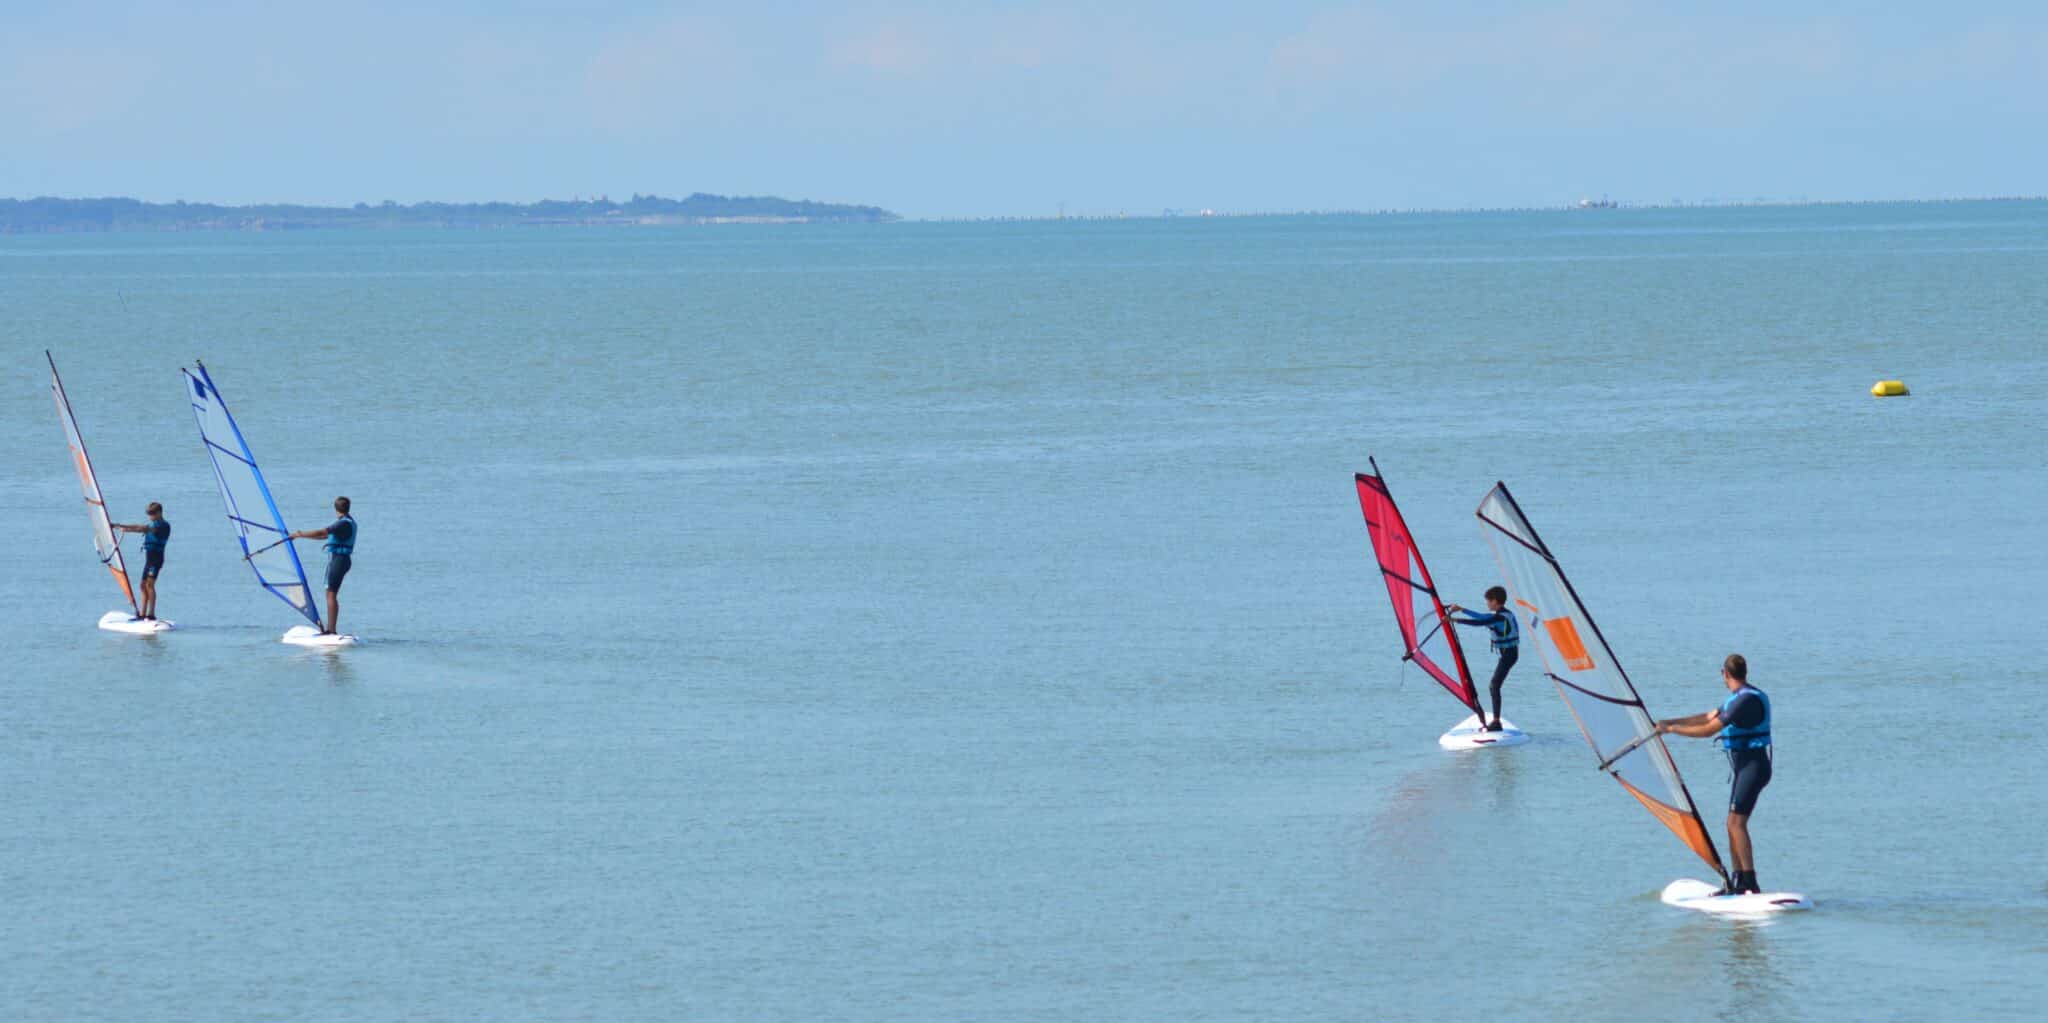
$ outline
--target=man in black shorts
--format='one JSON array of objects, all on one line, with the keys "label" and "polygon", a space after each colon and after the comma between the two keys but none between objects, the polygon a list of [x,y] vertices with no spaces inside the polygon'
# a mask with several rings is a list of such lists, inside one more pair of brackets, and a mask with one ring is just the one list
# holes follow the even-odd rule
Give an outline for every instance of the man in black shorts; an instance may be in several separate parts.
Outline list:
[{"label": "man in black shorts", "polygon": [[326,597],[328,614],[322,630],[323,634],[334,634],[338,632],[338,591],[352,564],[352,553],[357,534],[357,526],[350,514],[350,500],[345,495],[335,498],[333,506],[338,516],[336,521],[323,529],[293,532],[288,539],[313,539],[326,540],[322,548],[330,554],[326,570]]},{"label": "man in black shorts", "polygon": [[162,505],[152,501],[146,508],[147,522],[141,525],[110,523],[114,530],[144,534],[142,544],[145,560],[141,575],[141,599],[138,609],[141,620],[154,620],[156,616],[156,581],[162,569],[165,549],[171,530],[170,524],[162,516]]},{"label": "man in black shorts", "polygon": [[1714,736],[1729,757],[1733,777],[1728,818],[1729,840],[1736,876],[1718,894],[1753,893],[1760,892],[1747,823],[1760,794],[1772,778],[1770,703],[1766,694],[1746,682],[1746,661],[1741,654],[1728,655],[1721,676],[1730,694],[1719,709],[1701,714],[1658,721],[1658,732],[1696,737]]}]

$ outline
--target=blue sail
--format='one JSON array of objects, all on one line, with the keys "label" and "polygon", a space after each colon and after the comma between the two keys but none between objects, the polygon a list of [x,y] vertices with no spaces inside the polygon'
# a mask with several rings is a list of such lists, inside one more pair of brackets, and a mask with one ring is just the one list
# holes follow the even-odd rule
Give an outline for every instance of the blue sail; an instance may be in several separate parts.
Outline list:
[{"label": "blue sail", "polygon": [[316,627],[322,624],[308,581],[286,527],[250,449],[203,365],[195,362],[195,370],[184,370],[187,392],[231,522],[245,558],[262,586],[307,617]]}]

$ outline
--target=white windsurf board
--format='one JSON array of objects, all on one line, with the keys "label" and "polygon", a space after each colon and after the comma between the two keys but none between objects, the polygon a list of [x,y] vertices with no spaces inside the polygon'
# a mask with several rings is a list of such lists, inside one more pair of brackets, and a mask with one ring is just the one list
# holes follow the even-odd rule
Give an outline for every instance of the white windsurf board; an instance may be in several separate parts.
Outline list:
[{"label": "white windsurf board", "polygon": [[176,625],[169,620],[136,618],[131,612],[117,611],[109,611],[99,620],[98,627],[103,630],[127,634],[152,635],[172,630]]},{"label": "white windsurf board", "polygon": [[1530,740],[1530,736],[1505,717],[1501,718],[1502,731],[1485,731],[1479,715],[1469,715],[1438,738],[1442,749],[1458,751],[1525,744]]},{"label": "white windsurf board", "polygon": [[1693,878],[1672,881],[1664,890],[1660,898],[1666,904],[1713,914],[1748,916],[1812,909],[1814,904],[1805,894],[1793,892],[1768,892],[1732,895],[1716,895],[1719,886]]},{"label": "white windsurf board", "polygon": [[356,636],[348,634],[324,634],[310,625],[300,625],[289,629],[281,638],[282,643],[313,648],[337,648],[355,645],[359,641]]}]

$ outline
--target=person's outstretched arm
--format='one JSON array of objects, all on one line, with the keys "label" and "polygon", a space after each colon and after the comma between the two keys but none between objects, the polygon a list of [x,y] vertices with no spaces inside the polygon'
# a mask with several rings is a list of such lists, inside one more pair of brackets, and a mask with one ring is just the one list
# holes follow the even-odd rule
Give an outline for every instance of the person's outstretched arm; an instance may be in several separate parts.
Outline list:
[{"label": "person's outstretched arm", "polygon": [[1702,738],[1712,736],[1723,728],[1718,709],[1704,713],[1659,721],[1657,727],[1660,733],[1673,733],[1689,737]]},{"label": "person's outstretched arm", "polygon": [[1457,605],[1448,605],[1445,610],[1453,616],[1452,620],[1459,624],[1470,625],[1489,626],[1500,620],[1506,612],[1476,612]]}]

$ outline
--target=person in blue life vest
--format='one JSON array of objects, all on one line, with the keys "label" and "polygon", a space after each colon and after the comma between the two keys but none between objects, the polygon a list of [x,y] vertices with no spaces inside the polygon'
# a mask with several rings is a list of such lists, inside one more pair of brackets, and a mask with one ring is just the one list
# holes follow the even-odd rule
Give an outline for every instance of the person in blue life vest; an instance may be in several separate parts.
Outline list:
[{"label": "person in blue life vest", "polygon": [[1747,682],[1747,662],[1741,654],[1731,654],[1725,659],[1721,677],[1730,693],[1719,709],[1686,717],[1661,720],[1657,724],[1658,732],[1698,738],[1714,737],[1730,758],[1732,781],[1727,827],[1735,875],[1718,894],[1757,893],[1761,890],[1757,879],[1748,822],[1759,796],[1772,779],[1770,702],[1766,694]]},{"label": "person in blue life vest", "polygon": [[1488,610],[1485,614],[1469,611],[1457,604],[1447,605],[1446,610],[1454,616],[1451,620],[1457,624],[1486,627],[1489,631],[1489,647],[1498,657],[1489,685],[1492,709],[1492,720],[1484,726],[1487,731],[1502,731],[1502,685],[1519,658],[1519,626],[1513,614],[1506,610],[1507,593],[1503,587],[1493,586],[1485,592],[1484,597]]},{"label": "person in blue life vest", "polygon": [[143,534],[142,545],[145,557],[141,578],[141,600],[138,608],[140,620],[155,620],[157,597],[156,582],[163,566],[165,548],[171,533],[171,525],[162,517],[162,505],[157,502],[150,502],[145,510],[148,521],[143,524],[109,523],[115,531]]},{"label": "person in blue life vest", "polygon": [[290,539],[324,540],[323,548],[329,555],[326,571],[326,589],[327,615],[322,634],[336,634],[338,630],[338,591],[351,566],[352,554],[357,535],[357,524],[350,514],[350,499],[344,495],[335,499],[333,506],[338,518],[327,527],[315,530],[296,531],[290,534]]}]

